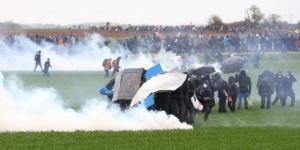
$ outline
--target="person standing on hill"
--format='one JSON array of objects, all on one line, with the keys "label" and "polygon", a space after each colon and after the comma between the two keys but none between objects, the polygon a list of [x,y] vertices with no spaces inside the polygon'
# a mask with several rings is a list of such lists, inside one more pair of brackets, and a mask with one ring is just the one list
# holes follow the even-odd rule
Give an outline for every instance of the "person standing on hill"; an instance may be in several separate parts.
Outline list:
[{"label": "person standing on hill", "polygon": [[42,72],[43,70],[41,62],[41,51],[39,51],[35,54],[34,58],[35,62],[35,66],[34,71],[36,71],[38,65],[39,66],[40,66]]},{"label": "person standing on hill", "polygon": [[112,64],[113,70],[111,77],[112,76],[113,76],[118,72],[119,72],[120,67],[121,68],[119,64],[120,62],[121,57],[119,56],[117,59],[113,60]]}]

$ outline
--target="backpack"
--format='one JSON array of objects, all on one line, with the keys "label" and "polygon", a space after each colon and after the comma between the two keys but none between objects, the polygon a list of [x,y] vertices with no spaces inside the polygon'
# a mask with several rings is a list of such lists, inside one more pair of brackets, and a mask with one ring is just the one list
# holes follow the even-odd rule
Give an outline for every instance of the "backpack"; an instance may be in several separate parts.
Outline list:
[{"label": "backpack", "polygon": [[102,65],[104,68],[106,66],[108,59],[104,59]]}]

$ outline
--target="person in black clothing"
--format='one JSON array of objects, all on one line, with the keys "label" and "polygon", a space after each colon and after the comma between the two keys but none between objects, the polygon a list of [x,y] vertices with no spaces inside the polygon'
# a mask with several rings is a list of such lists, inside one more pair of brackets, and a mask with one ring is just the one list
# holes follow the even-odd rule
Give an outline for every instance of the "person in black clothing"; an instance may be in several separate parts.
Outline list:
[{"label": "person in black clothing", "polygon": [[38,65],[39,66],[40,66],[42,72],[43,70],[41,62],[41,51],[38,51],[34,57],[35,62],[35,66],[34,71],[36,71]]},{"label": "person in black clothing", "polygon": [[287,97],[290,97],[291,99],[291,107],[293,107],[295,103],[295,94],[292,88],[293,87],[293,83],[297,81],[295,77],[293,76],[291,72],[289,72],[284,78],[283,86],[284,92],[283,100],[282,105],[285,106],[286,101]]},{"label": "person in black clothing", "polygon": [[268,109],[270,108],[271,100],[271,95],[273,94],[274,90],[274,84],[273,86],[274,80],[274,76],[273,72],[265,70],[260,76],[259,74],[257,85],[258,93],[261,97],[261,108],[264,109],[266,104],[266,108]]},{"label": "person in black clothing", "polygon": [[274,87],[275,85],[276,96],[273,102],[272,101],[272,105],[276,104],[279,99],[282,105],[283,104],[284,92],[283,81],[284,83],[284,76],[280,70],[279,72],[275,74],[275,78],[274,85],[275,83]]},{"label": "person in black clothing", "polygon": [[170,99],[171,99],[173,104],[170,103],[171,107],[172,107],[173,113],[181,122],[186,122],[186,115],[185,117],[187,110],[186,101],[190,100],[189,99],[189,95],[186,94],[190,94],[185,90],[188,90],[187,83],[188,81],[186,80],[183,84],[183,85],[173,92],[170,93]]},{"label": "person in black clothing", "polygon": [[234,83],[235,78],[231,76],[230,78],[229,76],[228,83],[228,105],[231,111],[231,112],[235,112],[235,108],[238,92],[238,88],[235,82]]},{"label": "person in black clothing", "polygon": [[238,111],[241,107],[241,103],[244,98],[245,108],[246,109],[248,109],[248,104],[247,99],[251,93],[251,81],[250,77],[246,75],[246,71],[244,70],[242,70],[239,75],[236,75],[236,82],[238,82]]},{"label": "person in black clothing", "polygon": [[208,87],[208,83],[205,82],[205,83],[197,88],[196,95],[199,100],[203,104],[204,120],[205,121],[209,120],[208,119],[208,117],[211,112],[211,110],[213,106],[212,90]]},{"label": "person in black clothing", "polygon": [[219,113],[225,113],[226,111],[226,101],[228,89],[228,85],[226,81],[222,79],[220,75],[217,73],[213,76],[215,76],[216,84],[216,88],[218,92],[219,104]]},{"label": "person in black clothing", "polygon": [[215,92],[217,88],[216,84],[216,80],[214,75],[213,74],[211,79],[210,76],[210,74],[205,74],[203,78],[202,77],[202,82],[199,84],[202,85],[205,83],[207,84],[209,89],[211,90],[212,94],[212,107],[215,106],[214,92]]},{"label": "person in black clothing", "polygon": [[46,62],[44,64],[44,71],[43,69],[44,76],[48,76],[49,77],[50,76],[49,71],[50,66],[52,68],[51,64],[50,63],[50,58],[48,58]]}]

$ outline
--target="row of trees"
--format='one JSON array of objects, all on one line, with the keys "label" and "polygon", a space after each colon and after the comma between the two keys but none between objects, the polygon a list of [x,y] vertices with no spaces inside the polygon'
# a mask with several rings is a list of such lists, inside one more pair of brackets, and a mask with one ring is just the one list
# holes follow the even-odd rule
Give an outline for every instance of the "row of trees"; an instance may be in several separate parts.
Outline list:
[{"label": "row of trees", "polygon": [[[246,13],[245,20],[249,21],[254,27],[256,27],[261,23],[262,23],[275,26],[283,22],[281,19],[280,15],[276,14],[271,14],[267,17],[265,17],[265,15],[258,6],[254,5],[251,6],[251,7],[245,10]],[[208,25],[213,27],[214,29],[219,30],[221,29],[222,25],[224,25],[224,24],[221,18],[217,15],[213,15],[209,18],[208,23]],[[298,23],[299,25],[300,23],[300,22]]]}]

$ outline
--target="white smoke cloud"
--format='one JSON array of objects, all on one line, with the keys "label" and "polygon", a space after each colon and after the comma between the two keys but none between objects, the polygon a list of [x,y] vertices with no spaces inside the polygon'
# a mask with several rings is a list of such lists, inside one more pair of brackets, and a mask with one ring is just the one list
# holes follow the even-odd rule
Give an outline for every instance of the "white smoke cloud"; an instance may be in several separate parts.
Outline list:
[{"label": "white smoke cloud", "polygon": [[174,129],[192,129],[192,126],[182,123],[174,116],[169,116],[164,112],[149,111],[142,107],[137,107],[123,112],[118,109],[117,106],[112,106],[108,108],[106,102],[96,99],[89,100],[78,110],[64,107],[63,99],[61,99],[53,88],[45,88],[25,89],[18,79],[4,79],[4,78],[0,71],[0,132],[9,131],[66,131],[85,130],[89,131],[98,130],[112,131],[127,130],[151,130]]},{"label": "white smoke cloud", "polygon": [[42,64],[47,58],[51,58],[51,63],[53,67],[52,70],[77,71],[88,71],[103,70],[102,61],[106,58],[110,58],[114,59],[120,56],[122,57],[121,62],[121,68],[132,68],[143,67],[147,69],[152,66],[156,63],[161,63],[162,67],[167,70],[180,67],[180,62],[175,54],[171,52],[162,51],[158,54],[145,54],[141,53],[136,55],[131,54],[128,50],[124,50],[121,46],[115,46],[115,48],[105,47],[98,45],[103,45],[104,40],[101,36],[97,34],[93,34],[88,36],[82,41],[72,46],[67,46],[63,47],[55,45],[50,43],[44,42],[39,45],[33,42],[29,39],[23,36],[16,36],[14,40],[15,41],[12,45],[4,39],[6,38],[0,37],[0,59],[1,57],[0,70],[3,71],[13,71],[18,70],[29,71],[33,70],[35,63],[33,58],[35,54],[38,50],[42,50]]}]

